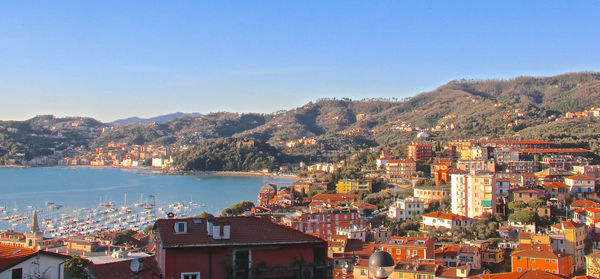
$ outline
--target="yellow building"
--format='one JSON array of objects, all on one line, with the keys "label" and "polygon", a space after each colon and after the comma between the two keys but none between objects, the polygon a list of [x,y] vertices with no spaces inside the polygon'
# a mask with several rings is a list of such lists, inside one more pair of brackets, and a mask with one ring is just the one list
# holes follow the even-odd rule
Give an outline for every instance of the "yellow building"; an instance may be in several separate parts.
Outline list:
[{"label": "yellow building", "polygon": [[570,221],[566,221],[551,226],[551,232],[562,234],[565,236],[566,242],[566,250],[565,252],[573,255],[573,261],[575,266],[575,270],[582,270],[586,264],[585,260],[584,253],[585,240],[587,236],[587,232],[584,225],[582,224]]},{"label": "yellow building", "polygon": [[339,181],[338,181],[336,189],[337,189],[337,193],[343,194],[348,193],[354,191],[365,191],[370,193],[372,190],[372,183],[369,181],[362,183],[358,180],[341,180]]}]

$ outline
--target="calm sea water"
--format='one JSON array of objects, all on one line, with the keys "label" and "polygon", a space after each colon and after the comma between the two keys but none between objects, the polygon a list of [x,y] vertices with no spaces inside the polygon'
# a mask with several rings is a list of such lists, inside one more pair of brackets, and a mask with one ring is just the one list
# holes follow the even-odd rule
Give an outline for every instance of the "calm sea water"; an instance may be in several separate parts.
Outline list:
[{"label": "calm sea water", "polygon": [[111,201],[117,206],[123,205],[126,199],[129,205],[140,201],[152,202],[151,194],[155,195],[158,208],[176,202],[186,202],[193,201],[207,206],[201,209],[212,213],[216,213],[232,204],[243,200],[256,201],[257,192],[266,182],[292,182],[294,179],[265,177],[237,176],[191,176],[157,175],[140,174],[140,172],[151,173],[147,171],[118,169],[71,168],[57,167],[50,168],[0,169],[0,205],[11,211],[17,212],[24,215],[29,214],[34,209],[42,209],[47,213],[51,211],[45,203],[50,202],[64,207],[58,211],[65,211],[80,208],[96,208],[99,203]]}]

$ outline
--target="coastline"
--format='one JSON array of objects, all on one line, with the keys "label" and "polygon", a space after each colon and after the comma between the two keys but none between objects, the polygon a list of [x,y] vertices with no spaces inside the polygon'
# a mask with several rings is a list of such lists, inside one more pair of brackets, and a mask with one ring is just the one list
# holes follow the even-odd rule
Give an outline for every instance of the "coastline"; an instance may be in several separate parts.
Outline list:
[{"label": "coastline", "polygon": [[258,171],[193,171],[171,170],[159,169],[146,166],[140,167],[131,167],[109,166],[74,165],[42,166],[37,166],[1,165],[0,168],[27,168],[38,167],[42,168],[47,167],[59,167],[69,169],[85,168],[96,169],[119,169],[128,170],[149,171],[151,172],[137,172],[137,174],[150,175],[203,175],[226,176],[250,176],[254,177],[258,176],[265,177],[299,179],[298,175],[292,174],[288,174],[266,173]]},{"label": "coastline", "polygon": [[15,165],[0,165],[0,168],[13,168],[17,169],[24,168],[30,168],[31,166]]}]

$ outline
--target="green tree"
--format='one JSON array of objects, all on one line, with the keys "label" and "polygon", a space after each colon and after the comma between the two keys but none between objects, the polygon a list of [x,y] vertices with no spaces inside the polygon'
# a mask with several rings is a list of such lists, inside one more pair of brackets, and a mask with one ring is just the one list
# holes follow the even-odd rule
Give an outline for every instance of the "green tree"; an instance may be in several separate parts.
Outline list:
[{"label": "green tree", "polygon": [[235,204],[232,205],[221,212],[221,216],[227,216],[230,214],[234,216],[240,215],[244,213],[246,210],[250,210],[251,209],[255,206],[253,202],[247,201],[242,201],[242,202]]},{"label": "green tree", "polygon": [[542,199],[535,199],[537,200],[533,200],[528,203],[528,206],[536,209],[544,206],[545,204],[546,206],[546,201]]},{"label": "green tree", "polygon": [[529,224],[535,222],[536,218],[536,213],[532,211],[525,209],[524,209],[512,214],[509,216],[509,220],[513,222],[525,223]]},{"label": "green tree", "polygon": [[200,214],[193,217],[196,218],[214,218],[214,215],[208,212],[204,211]]},{"label": "green tree", "polygon": [[89,266],[90,262],[77,256],[75,256],[66,260],[64,264],[64,271],[65,275],[70,276],[70,277],[79,279],[80,278],[88,278],[88,277],[85,271],[85,268]]},{"label": "green tree", "polygon": [[509,209],[514,211],[523,209],[527,207],[527,204],[525,202],[521,201],[513,201],[508,204]]}]

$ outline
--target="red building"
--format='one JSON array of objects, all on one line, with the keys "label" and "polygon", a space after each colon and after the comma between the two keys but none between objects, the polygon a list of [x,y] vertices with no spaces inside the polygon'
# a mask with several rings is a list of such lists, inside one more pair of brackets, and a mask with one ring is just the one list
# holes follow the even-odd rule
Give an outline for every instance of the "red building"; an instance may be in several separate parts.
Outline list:
[{"label": "red building", "polygon": [[396,262],[403,260],[418,259],[435,259],[435,241],[430,238],[402,237],[393,237],[388,241],[380,244],[381,250],[390,253],[394,258]]},{"label": "red building", "polygon": [[323,240],[290,228],[276,224],[262,218],[243,217],[219,217],[212,219],[195,218],[177,219],[161,219],[156,222],[154,227],[156,231],[156,260],[164,278],[169,279],[254,278],[295,278],[307,273],[313,274],[315,278],[324,278],[330,275],[330,268],[326,262],[327,250],[327,242]]},{"label": "red building", "polygon": [[338,229],[347,229],[356,226],[360,229],[366,227],[367,223],[366,219],[361,218],[357,210],[321,210],[323,211],[309,212],[302,212],[299,216],[291,217],[286,217],[283,219],[283,223],[288,226],[305,233],[319,235],[322,239],[327,239],[331,236],[336,235]]},{"label": "red building", "polygon": [[408,147],[408,159],[411,159],[417,161],[426,161],[433,157],[433,149],[432,145],[428,144],[413,144],[409,146]]}]

